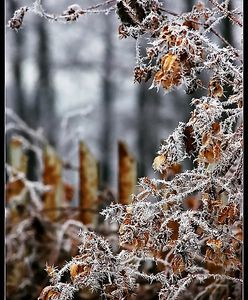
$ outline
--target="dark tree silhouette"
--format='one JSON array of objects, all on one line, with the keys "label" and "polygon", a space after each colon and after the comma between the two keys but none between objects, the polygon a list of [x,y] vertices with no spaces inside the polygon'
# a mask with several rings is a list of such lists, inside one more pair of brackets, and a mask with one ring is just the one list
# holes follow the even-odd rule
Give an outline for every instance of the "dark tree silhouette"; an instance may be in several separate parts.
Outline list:
[{"label": "dark tree silhouette", "polygon": [[101,140],[102,162],[101,177],[101,181],[104,185],[108,185],[110,180],[111,151],[112,140],[111,138],[112,134],[112,130],[113,108],[112,109],[113,101],[113,84],[111,79],[112,69],[113,50],[112,33],[113,32],[112,27],[113,19],[109,16],[104,19],[104,23],[105,27],[104,29],[103,38],[105,46],[103,60],[103,64],[102,68],[103,72],[102,77],[102,116],[103,120],[102,129]]},{"label": "dark tree silhouette", "polygon": [[[44,133],[48,140],[54,146],[56,142],[55,136],[56,130],[55,131],[56,125],[55,100],[55,93],[52,81],[51,72],[51,61],[49,47],[49,39],[47,31],[46,26],[42,19],[37,19],[37,24],[36,22],[37,30],[38,40],[36,56],[39,75],[36,85],[34,98],[33,105],[33,120],[34,127],[40,126],[44,129]],[[53,130],[50,129],[53,128]]]},{"label": "dark tree silhouette", "polygon": [[[25,32],[20,30],[19,34],[13,34],[13,38],[14,46],[13,44],[14,51],[12,59],[12,65],[13,83],[13,87],[15,87],[12,91],[13,102],[16,113],[24,120],[26,120],[28,112],[27,109],[25,101],[25,94],[23,84],[22,63],[23,61],[25,41]],[[18,4],[16,0],[9,0],[9,10],[11,13],[17,9],[19,4]]]}]

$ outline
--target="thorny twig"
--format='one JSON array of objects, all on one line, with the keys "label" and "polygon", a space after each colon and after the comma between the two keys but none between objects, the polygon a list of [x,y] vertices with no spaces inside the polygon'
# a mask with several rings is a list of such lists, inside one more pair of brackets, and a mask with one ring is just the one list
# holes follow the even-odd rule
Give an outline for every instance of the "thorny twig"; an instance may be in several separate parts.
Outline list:
[{"label": "thorny twig", "polygon": [[[211,24],[204,23],[191,19],[190,20],[191,22],[199,25],[205,27],[203,28],[208,29],[213,33],[226,45],[230,47],[234,50],[237,57],[241,56],[240,55],[234,47],[220,34],[213,28],[212,29]],[[167,13],[171,15],[179,17],[181,15],[177,13],[164,8],[162,8],[160,9]],[[240,58],[240,62],[242,63],[243,62]]]},{"label": "thorny twig", "polygon": [[233,16],[232,12],[228,11],[226,7],[224,7],[220,4],[214,0],[209,0],[210,3],[216,7],[225,15],[233,22],[241,27],[243,27],[243,25],[237,18]]}]

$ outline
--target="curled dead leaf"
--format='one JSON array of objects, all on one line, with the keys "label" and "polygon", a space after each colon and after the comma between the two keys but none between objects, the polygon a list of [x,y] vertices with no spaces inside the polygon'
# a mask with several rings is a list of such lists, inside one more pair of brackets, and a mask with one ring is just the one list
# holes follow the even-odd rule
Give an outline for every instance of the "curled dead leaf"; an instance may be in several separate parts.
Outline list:
[{"label": "curled dead leaf", "polygon": [[206,136],[202,138],[204,143],[202,148],[199,152],[199,158],[203,161],[207,163],[215,163],[220,160],[221,154],[221,142],[219,141],[214,141],[209,137]]},{"label": "curled dead leaf", "polygon": [[235,234],[235,238],[239,240],[239,241],[243,241],[243,234],[242,225],[238,225],[237,230]]},{"label": "curled dead leaf", "polygon": [[172,260],[171,263],[172,269],[174,274],[178,274],[182,273],[185,269],[185,264],[181,255],[175,255]]},{"label": "curled dead leaf", "polygon": [[199,23],[197,18],[191,18],[193,19],[188,19],[184,21],[183,25],[188,27],[190,29],[198,30],[200,28]]},{"label": "curled dead leaf", "polygon": [[210,80],[208,88],[208,96],[213,97],[217,97],[219,98],[223,96],[223,88],[220,83],[219,80],[217,80],[213,79],[215,80]]},{"label": "curled dead leaf", "polygon": [[163,168],[164,169],[166,165],[166,159],[164,155],[160,155],[156,157],[155,158],[153,162],[152,166],[154,170],[162,172]]},{"label": "curled dead leaf", "polygon": [[204,133],[202,136],[202,145],[205,145],[210,142],[211,138],[211,137],[210,133]]},{"label": "curled dead leaf", "polygon": [[207,240],[206,244],[212,248],[215,252],[220,250],[222,246],[222,241],[220,240],[214,239],[211,239]]},{"label": "curled dead leaf", "polygon": [[57,289],[53,286],[48,286],[44,288],[41,293],[38,299],[39,300],[59,300],[60,298],[60,292],[56,290]]},{"label": "curled dead leaf", "polygon": [[182,171],[182,165],[178,163],[175,163],[165,168],[161,173],[161,178],[165,180],[171,180],[174,176]]},{"label": "curled dead leaf", "polygon": [[177,59],[177,55],[173,55],[172,53],[169,53],[164,56],[163,56],[161,60],[162,70],[164,73],[167,72],[169,72],[174,66]]},{"label": "curled dead leaf", "polygon": [[227,224],[232,224],[234,223],[236,218],[239,217],[240,212],[239,211],[239,207],[234,203],[230,203],[230,204],[224,207],[221,211],[218,217],[218,223],[222,224],[229,223]]},{"label": "curled dead leaf", "polygon": [[178,221],[173,220],[169,220],[167,224],[167,226],[171,231],[172,233],[170,237],[171,240],[177,240],[179,235],[179,227],[180,225]]},{"label": "curled dead leaf", "polygon": [[168,53],[162,57],[161,62],[161,69],[155,74],[154,79],[154,85],[156,86],[161,84],[163,88],[167,90],[174,86],[175,85],[176,86],[180,84],[181,82],[181,66],[179,58],[175,55],[170,52]]},{"label": "curled dead leaf", "polygon": [[133,213],[132,212],[132,206],[131,205],[127,205],[126,208],[126,212],[129,214]]},{"label": "curled dead leaf", "polygon": [[86,265],[80,265],[75,263],[70,266],[70,271],[71,279],[73,280],[78,276],[84,276],[88,274],[90,270],[90,267]]},{"label": "curled dead leaf", "polygon": [[213,133],[216,134],[220,132],[221,126],[220,128],[220,123],[218,122],[214,122],[211,126]]},{"label": "curled dead leaf", "polygon": [[56,271],[57,270],[53,267],[55,266],[52,266],[46,265],[46,269],[45,269],[48,274],[49,277],[53,277]]},{"label": "curled dead leaf", "polygon": [[25,184],[23,180],[21,179],[17,179],[19,180],[12,181],[7,183],[6,186],[6,199],[7,203],[9,201],[15,196],[19,195],[24,188],[25,188]]},{"label": "curled dead leaf", "polygon": [[198,196],[188,196],[185,200],[184,202],[186,206],[187,209],[196,210],[200,207],[201,203],[201,201],[196,197]]},{"label": "curled dead leaf", "polygon": [[183,138],[186,150],[187,153],[190,154],[196,151],[196,145],[194,135],[194,131],[192,126],[190,125],[185,127],[183,133],[184,134]]}]

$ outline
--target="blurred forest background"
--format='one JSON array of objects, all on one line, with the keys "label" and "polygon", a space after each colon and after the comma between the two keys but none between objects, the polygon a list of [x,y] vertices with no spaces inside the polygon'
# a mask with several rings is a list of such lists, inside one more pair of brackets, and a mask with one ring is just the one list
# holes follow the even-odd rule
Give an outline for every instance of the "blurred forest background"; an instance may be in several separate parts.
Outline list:
[{"label": "blurred forest background", "polygon": [[[133,82],[133,69],[135,65],[135,39],[118,39],[118,31],[119,21],[115,13],[104,14],[94,15],[87,14],[72,24],[50,23],[40,17],[29,14],[25,17],[23,28],[18,32],[6,29],[6,107],[12,110],[33,129],[39,129],[65,161],[69,161],[73,165],[78,165],[78,144],[81,139],[86,143],[97,160],[101,162],[101,180],[102,188],[109,187],[116,193],[117,187],[117,141],[121,140],[125,141],[138,162],[138,177],[145,176],[155,176],[152,167],[152,162],[160,145],[160,141],[168,136],[177,125],[179,121],[186,121],[190,115],[190,107],[189,102],[192,97],[197,97],[197,94],[187,95],[181,90],[176,91],[166,94],[161,90],[149,89],[151,82],[138,84]],[[235,38],[237,27],[232,26],[227,19],[218,28],[219,32],[234,46],[240,48]],[[164,1],[165,8],[177,12],[190,11],[195,2],[191,0],[178,0],[176,1]],[[59,1],[47,0],[42,4],[49,13],[60,13],[75,2],[63,0]],[[21,0],[7,0],[6,5],[6,20],[12,17],[14,11],[21,6],[31,4]],[[36,157],[30,151],[30,162],[27,176],[31,180],[38,178]],[[63,173],[65,180],[77,187],[77,175],[69,170]],[[85,0],[77,4],[86,9],[99,1]],[[240,0],[231,0],[230,6],[240,8],[242,4]],[[10,127],[6,134],[8,144],[9,137],[15,129]],[[9,122],[9,114],[7,113],[5,122]],[[217,38],[213,37],[217,44],[221,42]]]}]

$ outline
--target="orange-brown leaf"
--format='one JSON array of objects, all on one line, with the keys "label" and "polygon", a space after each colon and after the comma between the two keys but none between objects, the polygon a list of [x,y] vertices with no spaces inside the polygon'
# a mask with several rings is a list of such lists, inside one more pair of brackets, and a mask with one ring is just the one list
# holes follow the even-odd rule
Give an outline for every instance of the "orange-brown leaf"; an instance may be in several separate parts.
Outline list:
[{"label": "orange-brown leaf", "polygon": [[156,157],[155,158],[152,165],[153,169],[158,171],[162,171],[165,167],[166,163],[166,159],[164,155],[160,155]]},{"label": "orange-brown leaf", "polygon": [[217,239],[209,239],[206,244],[211,247],[214,251],[219,251],[222,246],[222,241]]},{"label": "orange-brown leaf", "polygon": [[219,122],[215,122],[211,125],[213,133],[216,134],[220,132],[220,123]]},{"label": "orange-brown leaf", "polygon": [[179,222],[174,220],[170,220],[167,224],[167,226],[172,232],[171,236],[170,237],[171,240],[177,240],[179,235],[179,226],[180,226]]},{"label": "orange-brown leaf", "polygon": [[223,93],[223,88],[218,80],[212,80],[209,82],[208,91],[208,96],[215,97],[220,97],[218,98],[222,97]]},{"label": "orange-brown leaf", "polygon": [[194,135],[194,131],[192,126],[186,126],[183,133],[184,135],[184,137],[183,138],[186,150],[187,153],[189,154],[193,153],[196,149],[195,139],[193,135]]},{"label": "orange-brown leaf", "polygon": [[171,263],[172,269],[174,274],[178,274],[182,273],[185,269],[185,264],[181,255],[175,255],[172,260]]},{"label": "orange-brown leaf", "polygon": [[185,200],[185,202],[184,200],[187,209],[197,210],[200,206],[201,203],[199,199],[195,196],[188,196]]},{"label": "orange-brown leaf", "polygon": [[48,286],[44,288],[41,293],[38,299],[39,300],[59,300],[60,294],[53,286]]},{"label": "orange-brown leaf", "polygon": [[239,209],[236,204],[232,203],[228,204],[230,205],[224,207],[221,211],[218,217],[218,222],[221,224],[230,223],[228,224],[233,224],[237,216],[238,218],[239,214]]},{"label": "orange-brown leaf", "polygon": [[6,184],[6,200],[8,201],[13,197],[19,195],[25,186],[25,183],[20,179],[13,181]]},{"label": "orange-brown leaf", "polygon": [[74,277],[81,275],[79,276],[84,276],[89,273],[90,269],[90,267],[88,266],[79,265],[75,263],[70,266],[70,272],[71,278],[72,280],[76,278]]},{"label": "orange-brown leaf", "polygon": [[74,187],[71,185],[67,183],[62,184],[64,185],[65,197],[65,198],[67,201],[71,201],[73,199],[74,193]]},{"label": "orange-brown leaf", "polygon": [[185,20],[183,24],[183,25],[189,27],[187,28],[197,30],[199,29],[199,25],[198,20],[197,18],[193,18],[191,19]]},{"label": "orange-brown leaf", "polygon": [[162,66],[162,70],[165,74],[165,72],[169,72],[173,67],[175,64],[177,59],[177,55],[173,55],[172,53],[169,53],[164,56],[163,55],[161,62]]}]

